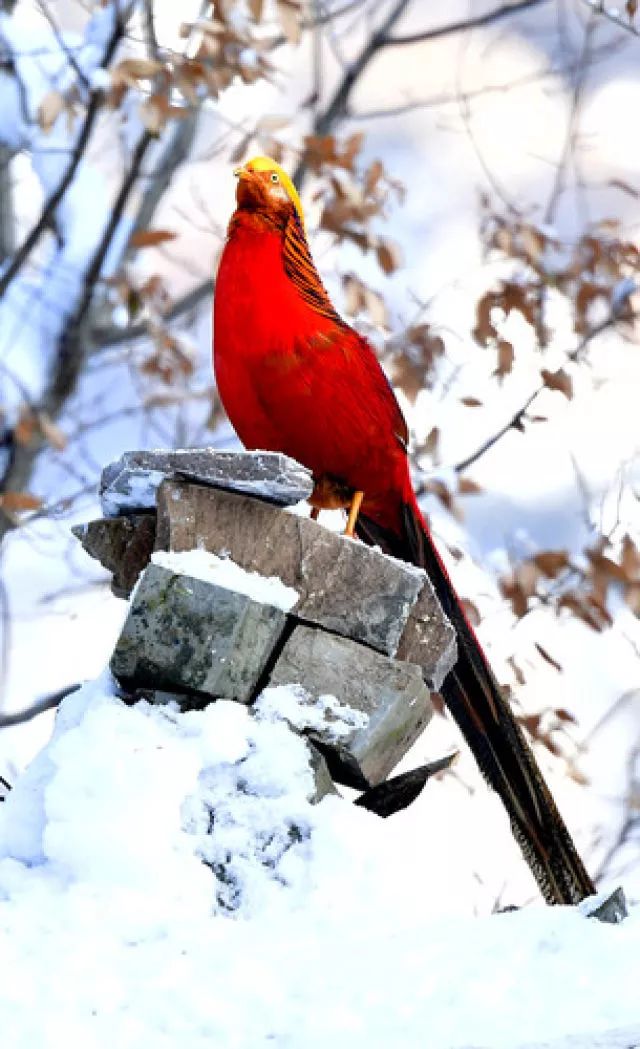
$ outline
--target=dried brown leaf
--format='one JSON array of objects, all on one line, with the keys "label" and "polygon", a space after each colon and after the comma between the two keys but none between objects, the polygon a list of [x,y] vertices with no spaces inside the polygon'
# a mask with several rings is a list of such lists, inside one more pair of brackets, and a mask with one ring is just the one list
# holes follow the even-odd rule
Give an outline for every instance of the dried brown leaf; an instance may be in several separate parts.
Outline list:
[{"label": "dried brown leaf", "polygon": [[63,451],[67,446],[68,440],[65,434],[46,412],[40,412],[38,415],[38,426],[43,436],[52,447],[58,451]]},{"label": "dried brown leaf", "polygon": [[498,363],[494,374],[500,377],[500,378],[508,374],[512,371],[514,360],[514,350],[513,346],[509,341],[502,339],[498,339],[497,348]]},{"label": "dried brown leaf", "polygon": [[177,233],[167,229],[148,229],[146,230],[138,230],[133,233],[130,239],[130,245],[135,248],[139,249],[149,247],[154,247],[177,238]]},{"label": "dried brown leaf", "polygon": [[545,386],[552,390],[558,391],[564,394],[568,399],[572,399],[573,395],[573,383],[570,375],[562,368],[552,372],[546,369],[541,369],[541,377]]},{"label": "dried brown leaf", "polygon": [[155,76],[164,69],[163,63],[152,59],[131,57],[123,59],[114,66],[111,72],[112,83],[116,86],[123,83],[131,87],[136,87],[139,80],[147,80]]},{"label": "dried brown leaf", "polygon": [[385,239],[380,241],[376,249],[376,253],[378,262],[383,271],[387,274],[391,274],[400,267],[402,260],[399,247],[394,243]]},{"label": "dried brown leaf", "polygon": [[4,493],[0,493],[0,507],[4,510],[11,512],[17,512],[34,510],[38,510],[43,504],[41,499],[29,493],[8,491]]},{"label": "dried brown leaf", "polygon": [[60,115],[67,107],[67,103],[65,98],[59,91],[51,90],[45,94],[38,107],[37,116],[38,123],[41,129],[46,133],[50,132],[57,119]]},{"label": "dried brown leaf", "polygon": [[459,494],[468,495],[475,495],[483,492],[483,488],[476,482],[465,476],[461,476],[458,481],[458,490]]},{"label": "dried brown leaf", "polygon": [[536,566],[545,577],[553,579],[557,577],[559,573],[569,566],[569,557],[567,551],[563,550],[547,550],[539,553],[534,556],[533,560]]},{"label": "dried brown leaf", "polygon": [[301,38],[300,7],[292,0],[276,0],[276,4],[279,20],[284,34],[289,44],[296,47],[299,43]]},{"label": "dried brown leaf", "polygon": [[34,413],[28,408],[24,408],[20,413],[18,420],[13,430],[13,438],[18,445],[23,446],[29,445],[33,439],[37,429],[37,419]]}]

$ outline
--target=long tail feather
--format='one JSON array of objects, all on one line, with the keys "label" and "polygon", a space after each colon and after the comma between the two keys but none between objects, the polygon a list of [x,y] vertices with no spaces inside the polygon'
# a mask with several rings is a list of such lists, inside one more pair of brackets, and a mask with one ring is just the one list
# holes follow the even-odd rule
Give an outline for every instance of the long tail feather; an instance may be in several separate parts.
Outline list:
[{"label": "long tail feather", "polygon": [[573,904],[592,894],[595,889],[556,806],[531,749],[503,694],[469,623],[417,506],[413,500],[402,505],[402,536],[383,528],[367,517],[359,518],[358,533],[364,541],[378,545],[390,553],[425,569],[445,612],[456,630],[458,643],[458,661],[441,688],[443,699],[462,732],[485,779],[501,798],[511,821],[512,832],[547,903]]}]

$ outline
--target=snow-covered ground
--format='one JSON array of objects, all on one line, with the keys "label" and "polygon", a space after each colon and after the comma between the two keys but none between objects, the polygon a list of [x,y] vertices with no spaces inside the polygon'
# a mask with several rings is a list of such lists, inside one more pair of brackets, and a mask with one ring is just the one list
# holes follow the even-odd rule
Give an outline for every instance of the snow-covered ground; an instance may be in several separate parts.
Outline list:
[{"label": "snow-covered ground", "polygon": [[172,1049],[286,1047],[478,1049],[550,1044],[568,1047],[633,1046],[640,1043],[640,1007],[637,978],[640,949],[640,909],[619,926],[604,925],[570,908],[531,907],[522,911],[474,918],[461,916],[458,903],[468,877],[454,854],[415,852],[413,820],[382,820],[332,795],[313,806],[306,800],[312,786],[304,744],[269,709],[255,719],[240,705],[221,701],[201,712],[177,713],[173,708],[127,707],[115,695],[107,673],[63,702],[53,740],[31,766],[0,812],[0,1008],[4,1044],[14,1049],[56,1049],[72,1043],[91,1049]]}]

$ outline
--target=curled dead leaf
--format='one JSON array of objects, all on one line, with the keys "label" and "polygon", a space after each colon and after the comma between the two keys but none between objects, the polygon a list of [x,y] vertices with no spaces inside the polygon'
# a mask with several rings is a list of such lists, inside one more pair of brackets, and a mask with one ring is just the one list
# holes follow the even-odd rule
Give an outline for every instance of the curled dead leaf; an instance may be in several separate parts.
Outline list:
[{"label": "curled dead leaf", "polygon": [[60,115],[67,107],[67,103],[65,98],[58,90],[51,90],[44,95],[38,107],[37,114],[37,118],[39,126],[45,133],[49,133]]},{"label": "curled dead leaf", "polygon": [[13,512],[31,511],[40,509],[43,504],[41,499],[29,493],[8,491],[0,494],[0,508],[6,511]]},{"label": "curled dead leaf", "polygon": [[149,229],[145,230],[137,230],[131,235],[130,242],[131,247],[139,248],[154,247],[172,240],[177,237],[177,233],[167,229]]},{"label": "curled dead leaf", "polygon": [[482,493],[483,489],[477,482],[465,476],[460,476],[458,482],[458,490],[459,494],[470,495],[474,495]]},{"label": "curled dead leaf", "polygon": [[541,369],[541,377],[545,386],[550,389],[558,391],[564,394],[567,399],[572,399],[573,395],[573,384],[571,376],[562,368],[552,372],[546,369]]}]

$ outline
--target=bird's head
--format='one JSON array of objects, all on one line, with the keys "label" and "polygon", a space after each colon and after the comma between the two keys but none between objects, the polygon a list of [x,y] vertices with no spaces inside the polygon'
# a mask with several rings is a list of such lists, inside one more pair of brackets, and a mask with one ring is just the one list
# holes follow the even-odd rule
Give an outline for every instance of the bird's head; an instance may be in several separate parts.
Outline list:
[{"label": "bird's head", "polygon": [[234,172],[238,180],[236,195],[238,207],[246,210],[264,212],[278,218],[287,219],[293,206],[304,230],[304,214],[298,193],[289,175],[273,159],[263,156],[253,158]]}]

